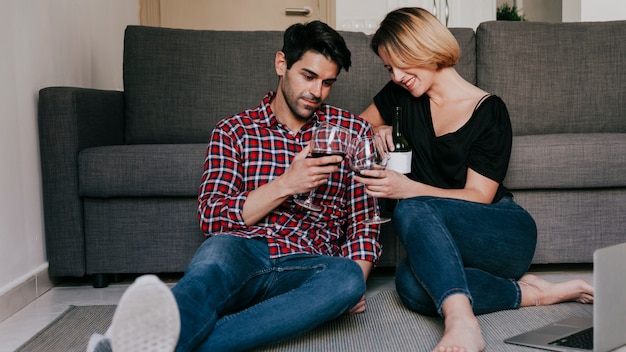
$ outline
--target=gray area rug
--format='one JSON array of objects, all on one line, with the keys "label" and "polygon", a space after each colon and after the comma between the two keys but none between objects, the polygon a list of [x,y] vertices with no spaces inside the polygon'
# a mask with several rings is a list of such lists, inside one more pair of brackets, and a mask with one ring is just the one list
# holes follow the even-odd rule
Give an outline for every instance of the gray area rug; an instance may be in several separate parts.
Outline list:
[{"label": "gray area rug", "polygon": [[85,352],[90,336],[94,333],[104,334],[111,322],[116,305],[96,305],[92,306],[71,306],[54,321],[52,322],[16,350],[16,352],[50,352],[54,351],[81,352]]},{"label": "gray area rug", "polygon": [[[422,316],[409,311],[403,307],[395,291],[389,290],[380,293],[368,299],[366,313],[341,317],[325,324],[307,333],[283,343],[276,344],[256,351],[430,351],[438,342],[443,331],[442,319]],[[89,337],[93,332],[104,333],[111,321],[115,306],[72,306],[57,319],[22,346],[16,351],[85,351]],[[533,349],[505,344],[504,339],[522,332],[548,324],[555,320],[573,316],[592,317],[592,306],[575,303],[564,303],[556,305],[541,307],[530,307],[478,316],[487,345],[486,351],[538,351]]]}]

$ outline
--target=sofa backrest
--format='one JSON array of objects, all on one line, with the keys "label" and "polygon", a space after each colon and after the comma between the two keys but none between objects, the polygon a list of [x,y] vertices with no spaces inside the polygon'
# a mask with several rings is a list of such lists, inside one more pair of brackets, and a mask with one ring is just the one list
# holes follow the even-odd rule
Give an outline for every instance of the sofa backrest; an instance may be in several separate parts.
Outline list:
[{"label": "sofa backrest", "polygon": [[507,105],[511,117],[514,135],[598,132],[626,132],[626,41],[626,21],[548,24],[550,23],[493,21],[480,24],[476,31],[477,43],[477,84],[482,88],[501,97]]},{"label": "sofa backrest", "polygon": [[275,51],[282,46],[282,39],[278,33],[260,32],[231,32],[186,30],[136,26],[128,26],[125,33],[123,66],[126,120],[126,141],[131,144],[154,143],[179,143],[206,142],[216,121],[229,115],[258,104],[266,91],[275,88],[276,76],[273,65]]},{"label": "sofa backrest", "polygon": [[[276,90],[277,78],[273,64],[276,52],[282,48],[283,31],[230,31],[190,30],[135,26],[128,26],[125,33],[123,74],[126,118],[126,142],[132,144],[163,143],[205,143],[217,121],[240,111],[257,106],[267,91]],[[379,59],[369,48],[370,36],[356,32],[341,32],[352,54],[353,65],[348,72],[341,72],[326,103],[339,106],[358,114],[372,102],[372,98],[390,78]],[[457,69],[468,80],[475,83],[475,44],[474,31],[468,28],[451,29],[461,45],[462,55]]]}]

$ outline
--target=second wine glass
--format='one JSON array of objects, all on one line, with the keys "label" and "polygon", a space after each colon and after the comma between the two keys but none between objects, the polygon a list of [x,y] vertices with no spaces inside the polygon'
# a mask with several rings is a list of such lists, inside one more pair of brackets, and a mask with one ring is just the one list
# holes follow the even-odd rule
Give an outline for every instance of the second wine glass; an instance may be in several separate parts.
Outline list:
[{"label": "second wine glass", "polygon": [[[373,177],[361,174],[361,170],[385,170],[389,157],[385,144],[381,137],[377,135],[372,136],[362,136],[353,139],[348,150],[351,169],[359,176],[365,178],[371,178]],[[365,220],[364,224],[381,224],[391,221],[391,218],[385,217],[381,217],[378,205],[378,201],[376,197],[372,197],[374,205],[374,216]]]}]

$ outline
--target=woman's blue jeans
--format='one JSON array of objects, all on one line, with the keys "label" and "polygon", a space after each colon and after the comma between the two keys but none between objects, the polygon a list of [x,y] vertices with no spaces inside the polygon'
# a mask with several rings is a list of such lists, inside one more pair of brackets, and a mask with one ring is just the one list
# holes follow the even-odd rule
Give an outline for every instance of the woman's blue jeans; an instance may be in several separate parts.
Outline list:
[{"label": "woman's blue jeans", "polygon": [[407,252],[407,257],[398,267],[396,273],[396,287],[402,302],[410,309],[425,315],[442,315],[442,305],[446,298],[454,294],[464,294],[470,299],[475,314],[481,314],[507,309],[518,309],[521,304],[521,289],[516,281],[528,270],[535,251],[537,234],[536,224],[530,215],[508,196],[494,204],[483,204],[454,199],[431,197],[416,197],[400,201],[394,212],[394,220],[399,237]]},{"label": "woman's blue jeans", "polygon": [[303,254],[291,255],[277,259],[270,259],[268,246],[264,239],[247,239],[229,235],[217,235],[207,239],[197,251],[179,282],[172,289],[180,310],[181,320],[181,333],[176,351],[234,351],[245,350],[283,340],[303,333],[346,312],[358,302],[365,292],[365,282],[363,272],[357,263],[348,258]]}]

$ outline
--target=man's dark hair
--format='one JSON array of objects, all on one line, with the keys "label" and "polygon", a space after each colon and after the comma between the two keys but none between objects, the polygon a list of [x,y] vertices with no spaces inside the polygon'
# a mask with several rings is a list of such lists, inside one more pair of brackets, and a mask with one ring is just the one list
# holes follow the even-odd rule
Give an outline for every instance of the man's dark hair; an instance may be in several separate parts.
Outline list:
[{"label": "man's dark hair", "polygon": [[343,38],[339,33],[323,22],[315,20],[305,24],[299,23],[290,26],[284,33],[284,39],[282,51],[285,55],[288,70],[296,62],[301,59],[304,53],[310,50],[317,52],[323,55],[338,64],[339,70],[343,69],[347,71],[351,64],[351,53],[347,47]]}]

